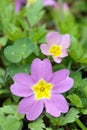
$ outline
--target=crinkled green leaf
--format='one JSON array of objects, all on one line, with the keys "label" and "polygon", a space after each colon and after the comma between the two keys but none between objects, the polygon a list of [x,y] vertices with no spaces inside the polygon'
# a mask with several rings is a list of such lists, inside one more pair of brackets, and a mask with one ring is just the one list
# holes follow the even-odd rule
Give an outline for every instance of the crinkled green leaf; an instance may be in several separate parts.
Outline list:
[{"label": "crinkled green leaf", "polygon": [[[34,30],[33,28],[29,34],[29,37],[34,41],[32,42],[38,43],[36,42],[47,41],[45,40],[44,40],[46,35],[46,31],[47,32],[45,28],[47,26],[43,25],[39,27],[35,27]],[[43,39],[43,37],[44,37],[44,38]]]},{"label": "crinkled green leaf", "polygon": [[0,108],[0,125],[2,129],[3,127],[3,130],[21,130],[23,125],[21,118],[22,120],[24,116],[19,114],[17,111],[17,106],[15,105],[4,105],[4,106]]},{"label": "crinkled green leaf", "polygon": [[72,87],[77,88],[80,86],[82,80],[81,73],[79,72],[71,72],[71,75],[70,75],[74,80],[74,86]]},{"label": "crinkled green leaf", "polygon": [[79,62],[80,59],[84,53],[84,50],[81,44],[79,43],[78,42],[76,38],[75,37],[71,37],[71,42],[69,50],[69,53],[73,59],[77,62]]},{"label": "crinkled green leaf", "polygon": [[18,119],[11,115],[10,115],[6,117],[0,117],[0,125],[3,129],[4,130],[21,130],[23,125],[22,121],[19,121]]},{"label": "crinkled green leaf", "polygon": [[7,46],[4,50],[4,54],[5,56],[9,61],[13,63],[17,63],[26,58],[33,52],[37,50],[35,50],[36,48],[36,46],[30,39],[26,38],[22,38],[24,39],[20,39],[14,42],[14,45]]},{"label": "crinkled green leaf", "polygon": [[77,107],[82,108],[83,107],[82,102],[79,96],[75,94],[72,94],[66,97]]},{"label": "crinkled green leaf", "polygon": [[87,47],[85,51],[84,50],[84,55],[80,58],[79,62],[85,64],[87,64]]},{"label": "crinkled green leaf", "polygon": [[21,28],[17,27],[12,24],[9,24],[7,31],[7,35],[8,39],[12,40],[13,41],[17,40],[18,39],[26,37],[26,32],[21,30]]},{"label": "crinkled green leaf", "polygon": [[44,13],[45,12],[41,10],[43,6],[42,4],[42,0],[39,0],[34,3],[34,4],[27,8],[27,14],[28,20],[31,26],[33,26],[39,22],[42,17]]},{"label": "crinkled green leaf", "polygon": [[30,130],[43,130],[44,127],[45,129],[45,125],[42,119],[37,119],[37,120],[31,123],[29,123],[28,128],[30,128]]},{"label": "crinkled green leaf", "polygon": [[48,115],[47,115],[50,119],[50,120],[53,125],[57,125],[62,126],[68,123],[71,123],[75,121],[77,116],[78,119],[79,110],[74,108],[71,108],[68,113],[64,116],[58,117],[60,118],[55,118],[51,117]]},{"label": "crinkled green leaf", "polygon": [[24,116],[19,114],[17,110],[17,106],[15,105],[4,105],[4,106],[0,108],[0,111],[5,114],[10,115],[8,114],[13,115],[15,116],[13,117],[15,117],[19,120],[23,118]]},{"label": "crinkled green leaf", "polygon": [[29,64],[27,65],[20,65],[22,66],[11,64],[13,65],[8,66],[8,71],[10,75],[11,76],[15,75],[17,73],[24,72],[25,73],[29,73],[30,71],[30,65]]},{"label": "crinkled green leaf", "polygon": [[83,109],[81,109],[82,114],[87,115],[87,108]]}]

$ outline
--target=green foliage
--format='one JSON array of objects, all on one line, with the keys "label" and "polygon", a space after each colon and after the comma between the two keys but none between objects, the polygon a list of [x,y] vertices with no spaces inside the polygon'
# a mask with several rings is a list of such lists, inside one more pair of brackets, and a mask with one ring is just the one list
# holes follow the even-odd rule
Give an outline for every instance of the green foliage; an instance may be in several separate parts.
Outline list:
[{"label": "green foliage", "polygon": [[9,46],[5,48],[4,53],[5,57],[11,62],[13,63],[17,63],[26,58],[33,52],[35,51],[36,47],[35,43],[34,45],[33,43],[30,39],[26,38],[22,39],[20,39],[14,42],[14,44]]},{"label": "green foliage", "polygon": [[20,65],[13,65],[15,64],[8,66],[8,71],[10,75],[11,76],[15,75],[17,73],[24,72],[25,73],[29,73],[30,67],[30,65],[24,65],[18,66]]},{"label": "green foliage", "polygon": [[3,36],[5,37],[0,37],[0,45],[5,46],[7,42],[7,37]]},{"label": "green foliage", "polygon": [[30,130],[37,130],[35,129],[39,130],[43,130],[44,127],[45,129],[45,125],[42,119],[37,119],[37,120],[31,123],[29,123],[28,128],[30,128]]},{"label": "green foliage", "polygon": [[[86,124],[87,112],[87,17],[86,19],[87,9],[86,0],[78,0],[80,1],[72,0],[58,0],[58,8],[48,7],[43,7],[43,0],[37,0],[34,4],[30,5],[23,5],[19,12],[15,12],[15,0],[0,0],[0,130],[23,130],[27,129],[32,130],[62,130],[66,129],[75,130],[81,129],[83,130],[87,129],[84,124]],[[46,38],[46,34],[52,31],[57,31],[62,34],[70,34],[70,46],[68,50],[68,57],[63,59],[60,64],[56,64],[50,56],[49,58],[52,63],[53,72],[64,68],[69,69],[70,73],[70,77],[74,78],[74,84],[72,88],[66,93],[63,95],[68,99],[68,103],[70,110],[65,114],[61,114],[61,116],[56,118],[52,117],[48,114],[42,114],[43,118],[38,118],[37,120],[30,122],[24,118],[24,115],[20,115],[17,110],[18,104],[20,100],[20,97],[14,96],[10,91],[10,87],[13,82],[12,77],[17,73],[21,73],[21,72],[30,74],[30,67],[33,60],[38,57],[42,59],[48,57],[42,54],[41,55],[40,44],[47,43]],[[64,2],[68,3],[68,8],[63,8]],[[81,118],[82,122],[79,120]]]},{"label": "green foliage", "polygon": [[42,11],[42,6],[43,8],[42,1],[43,0],[39,0],[34,3],[36,4],[31,5],[33,6],[27,7],[27,17],[31,27],[38,23],[42,17],[44,13],[44,11]]},{"label": "green foliage", "polygon": [[79,60],[82,56],[84,52],[82,45],[79,43],[78,43],[77,39],[74,38],[76,37],[71,37],[71,44],[69,50],[69,52],[72,58],[77,62],[79,62]]},{"label": "green foliage", "polygon": [[83,107],[82,102],[79,96],[75,94],[71,94],[73,95],[69,95],[67,98],[77,107],[82,108]]},{"label": "green foliage", "polygon": [[21,130],[23,125],[21,118],[22,119],[23,119],[23,115],[18,114],[17,110],[17,106],[13,105],[9,105],[5,106],[4,105],[1,109],[0,107],[0,126],[2,129],[3,130],[13,130],[11,129],[16,130]]},{"label": "green foliage", "polygon": [[33,41],[33,42],[37,43],[40,42],[38,43],[46,42],[45,35],[46,37],[46,32],[47,32],[45,28],[47,26],[43,25],[42,26],[33,28],[29,34],[29,36]]},{"label": "green foliage", "polygon": [[68,123],[71,123],[75,121],[77,117],[78,118],[79,117],[78,114],[79,114],[79,110],[75,108],[71,108],[68,113],[64,116],[58,117],[60,118],[55,118],[51,117],[48,115],[47,115],[50,119],[51,123],[54,125],[62,126]]}]

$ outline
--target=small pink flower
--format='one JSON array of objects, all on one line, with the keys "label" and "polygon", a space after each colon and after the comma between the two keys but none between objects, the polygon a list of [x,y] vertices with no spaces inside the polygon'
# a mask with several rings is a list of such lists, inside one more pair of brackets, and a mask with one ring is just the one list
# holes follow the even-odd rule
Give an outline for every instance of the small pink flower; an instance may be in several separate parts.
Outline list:
[{"label": "small pink flower", "polygon": [[52,56],[52,57],[56,63],[60,63],[62,60],[62,58],[67,56],[68,55],[67,50],[69,48],[70,42],[70,35],[69,34],[61,35],[57,32],[51,32],[47,34],[46,39],[48,44],[41,44],[40,48],[42,53],[46,55],[48,55]]},{"label": "small pink flower", "polygon": [[54,6],[52,7],[57,8],[58,4],[55,0],[43,0],[43,5],[44,7],[49,6]]},{"label": "small pink flower", "polygon": [[21,9],[22,5],[26,3],[26,0],[16,0],[15,7],[15,12],[19,12]]},{"label": "small pink flower", "polygon": [[49,60],[48,59],[44,59],[42,62],[39,58],[37,58],[32,62],[31,69],[31,75],[30,75],[23,73],[19,73],[13,76],[14,84],[11,85],[11,92],[15,95],[22,97],[24,97],[20,102],[18,106],[18,110],[20,114],[26,114],[27,119],[29,120],[33,120],[37,119],[42,112],[44,107],[45,107],[47,113],[48,113],[55,117],[58,117],[62,114],[60,113],[65,113],[68,111],[69,107],[67,102],[64,97],[61,93],[63,93],[69,90],[73,85],[73,79],[69,77],[69,72],[67,69],[63,69],[58,71],[54,73],[52,73],[52,66]]},{"label": "small pink flower", "polygon": [[62,5],[63,10],[66,11],[64,10],[69,10],[69,7],[67,3],[65,1]]}]

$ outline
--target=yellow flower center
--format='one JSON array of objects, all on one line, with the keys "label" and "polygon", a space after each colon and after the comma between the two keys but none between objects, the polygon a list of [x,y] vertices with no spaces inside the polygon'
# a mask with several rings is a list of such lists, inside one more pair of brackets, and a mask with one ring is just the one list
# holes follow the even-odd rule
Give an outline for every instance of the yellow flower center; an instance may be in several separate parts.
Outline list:
[{"label": "yellow flower center", "polygon": [[58,45],[54,44],[50,47],[49,52],[52,56],[56,57],[60,56],[62,52],[61,49],[62,49],[60,45]]},{"label": "yellow flower center", "polygon": [[27,0],[27,2],[29,5],[33,5],[37,0]]},{"label": "yellow flower center", "polygon": [[36,100],[44,99],[45,98],[50,99],[51,95],[51,91],[53,86],[51,83],[48,83],[42,79],[38,81],[38,83],[33,86],[32,89],[34,91]]}]

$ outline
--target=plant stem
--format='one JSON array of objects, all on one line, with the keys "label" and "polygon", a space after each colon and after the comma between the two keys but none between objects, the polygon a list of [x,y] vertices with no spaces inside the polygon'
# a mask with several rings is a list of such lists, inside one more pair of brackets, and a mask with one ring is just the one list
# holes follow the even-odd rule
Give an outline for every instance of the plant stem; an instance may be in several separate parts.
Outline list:
[{"label": "plant stem", "polygon": [[77,117],[76,122],[81,129],[83,130],[87,130],[87,129],[81,121],[80,121]]}]

